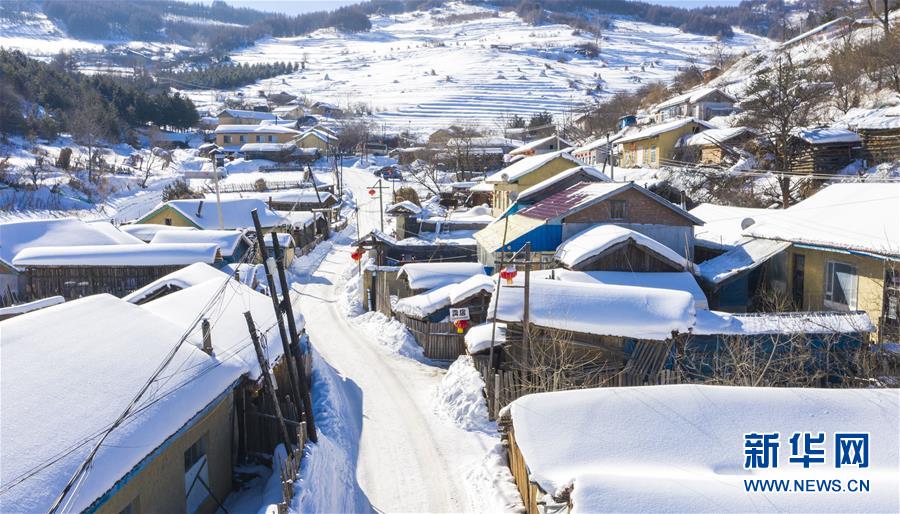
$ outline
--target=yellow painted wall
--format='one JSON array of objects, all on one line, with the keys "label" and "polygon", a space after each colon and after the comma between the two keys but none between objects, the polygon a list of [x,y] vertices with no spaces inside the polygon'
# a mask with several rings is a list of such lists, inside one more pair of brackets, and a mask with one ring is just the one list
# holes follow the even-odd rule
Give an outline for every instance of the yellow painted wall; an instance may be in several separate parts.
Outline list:
[{"label": "yellow painted wall", "polygon": [[520,178],[517,182],[509,184],[503,183],[494,184],[492,214],[497,217],[511,205],[509,194],[511,192],[518,193],[562,172],[578,165],[571,160],[559,156],[544,164],[543,166]]},{"label": "yellow painted wall", "polygon": [[865,310],[877,327],[882,314],[884,287],[885,261],[874,258],[813,249],[792,247],[789,251],[787,280],[789,293],[793,291],[793,276],[794,254],[801,254],[805,256],[803,310],[830,310],[824,303],[826,264],[829,260],[856,266],[858,275],[857,294],[857,310]]},{"label": "yellow painted wall", "polygon": [[166,205],[159,209],[159,211],[148,218],[139,221],[136,223],[145,224],[167,225],[166,220],[167,218],[171,220],[170,226],[187,227],[197,227],[177,211]]},{"label": "yellow painted wall", "polygon": [[309,134],[305,136],[294,139],[295,145],[300,148],[316,148],[323,152],[327,151],[329,145],[324,141],[319,138]]},{"label": "yellow painted wall", "polygon": [[[639,165],[638,154],[642,149],[644,152],[643,165],[658,168],[660,165],[660,159],[669,159],[673,156],[676,143],[682,136],[693,133],[694,129],[699,126],[697,123],[690,123],[677,129],[671,130],[655,136],[631,142],[624,143],[620,166],[633,167]],[[650,159],[650,150],[654,145],[656,148],[655,158]]]},{"label": "yellow painted wall", "polygon": [[[232,422],[233,394],[229,393],[223,397],[219,404],[193,426],[171,443],[97,510],[99,514],[117,514],[137,498],[138,514],[166,513],[177,514],[186,512],[186,491],[184,481],[184,452],[201,437],[205,437],[206,451],[208,462],[210,486],[220,502],[231,492],[232,480]],[[216,510],[216,502],[210,496],[197,512],[210,514]],[[148,454],[154,448],[147,448]]]},{"label": "yellow painted wall", "polygon": [[[249,133],[216,133],[216,144],[220,146],[233,146],[242,145],[248,143],[267,143],[271,142],[278,143],[284,143],[289,141],[297,134],[287,133],[269,133],[265,132]],[[232,138],[230,143],[225,142],[226,134]],[[275,141],[269,141],[267,137],[271,135],[275,137]],[[242,142],[239,138],[243,135],[246,140]],[[262,141],[257,141],[257,136],[262,137]]]}]

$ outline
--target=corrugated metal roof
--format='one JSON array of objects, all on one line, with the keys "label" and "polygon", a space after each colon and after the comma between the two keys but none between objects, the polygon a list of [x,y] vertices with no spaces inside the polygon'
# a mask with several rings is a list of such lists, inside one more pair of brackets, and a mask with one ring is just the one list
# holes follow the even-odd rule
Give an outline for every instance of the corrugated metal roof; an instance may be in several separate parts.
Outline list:
[{"label": "corrugated metal roof", "polygon": [[559,217],[581,206],[606,197],[615,192],[628,188],[630,183],[621,183],[601,182],[597,183],[587,182],[581,182],[550,196],[519,212],[519,214],[533,219],[547,220]]}]

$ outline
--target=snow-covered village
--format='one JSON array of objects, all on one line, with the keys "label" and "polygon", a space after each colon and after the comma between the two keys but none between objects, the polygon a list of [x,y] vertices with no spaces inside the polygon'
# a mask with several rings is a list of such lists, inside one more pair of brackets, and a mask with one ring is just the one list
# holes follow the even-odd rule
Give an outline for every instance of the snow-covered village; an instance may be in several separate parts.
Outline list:
[{"label": "snow-covered village", "polygon": [[589,513],[900,512],[900,0],[0,0],[0,513],[13,514]]}]

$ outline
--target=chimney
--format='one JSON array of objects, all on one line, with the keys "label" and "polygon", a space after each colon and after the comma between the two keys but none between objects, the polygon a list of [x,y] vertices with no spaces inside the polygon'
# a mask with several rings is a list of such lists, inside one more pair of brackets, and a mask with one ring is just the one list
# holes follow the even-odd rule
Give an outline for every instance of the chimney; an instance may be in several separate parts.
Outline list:
[{"label": "chimney", "polygon": [[203,344],[202,349],[206,354],[212,355],[213,349],[211,342],[211,337],[210,324],[207,318],[202,319],[201,327],[203,340]]},{"label": "chimney", "polygon": [[196,214],[197,217],[202,217],[202,210],[204,202],[203,200],[200,200],[198,206]]}]

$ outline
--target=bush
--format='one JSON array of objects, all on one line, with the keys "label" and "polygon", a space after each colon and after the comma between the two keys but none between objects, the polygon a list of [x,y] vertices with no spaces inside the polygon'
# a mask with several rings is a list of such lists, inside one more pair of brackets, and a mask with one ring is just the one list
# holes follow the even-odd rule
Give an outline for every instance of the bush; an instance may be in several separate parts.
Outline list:
[{"label": "bush", "polygon": [[420,206],[420,199],[415,189],[408,187],[402,187],[396,190],[394,194],[394,203],[398,203],[404,201],[409,201],[413,203],[418,206]]},{"label": "bush", "polygon": [[166,202],[179,199],[188,199],[203,198],[203,195],[192,190],[186,182],[182,180],[177,180],[177,181],[165,187],[162,194],[162,201]]},{"label": "bush", "polygon": [[266,182],[264,179],[260,178],[261,179],[257,179],[254,183],[254,189],[258,192],[264,192],[268,190],[268,187]]}]

